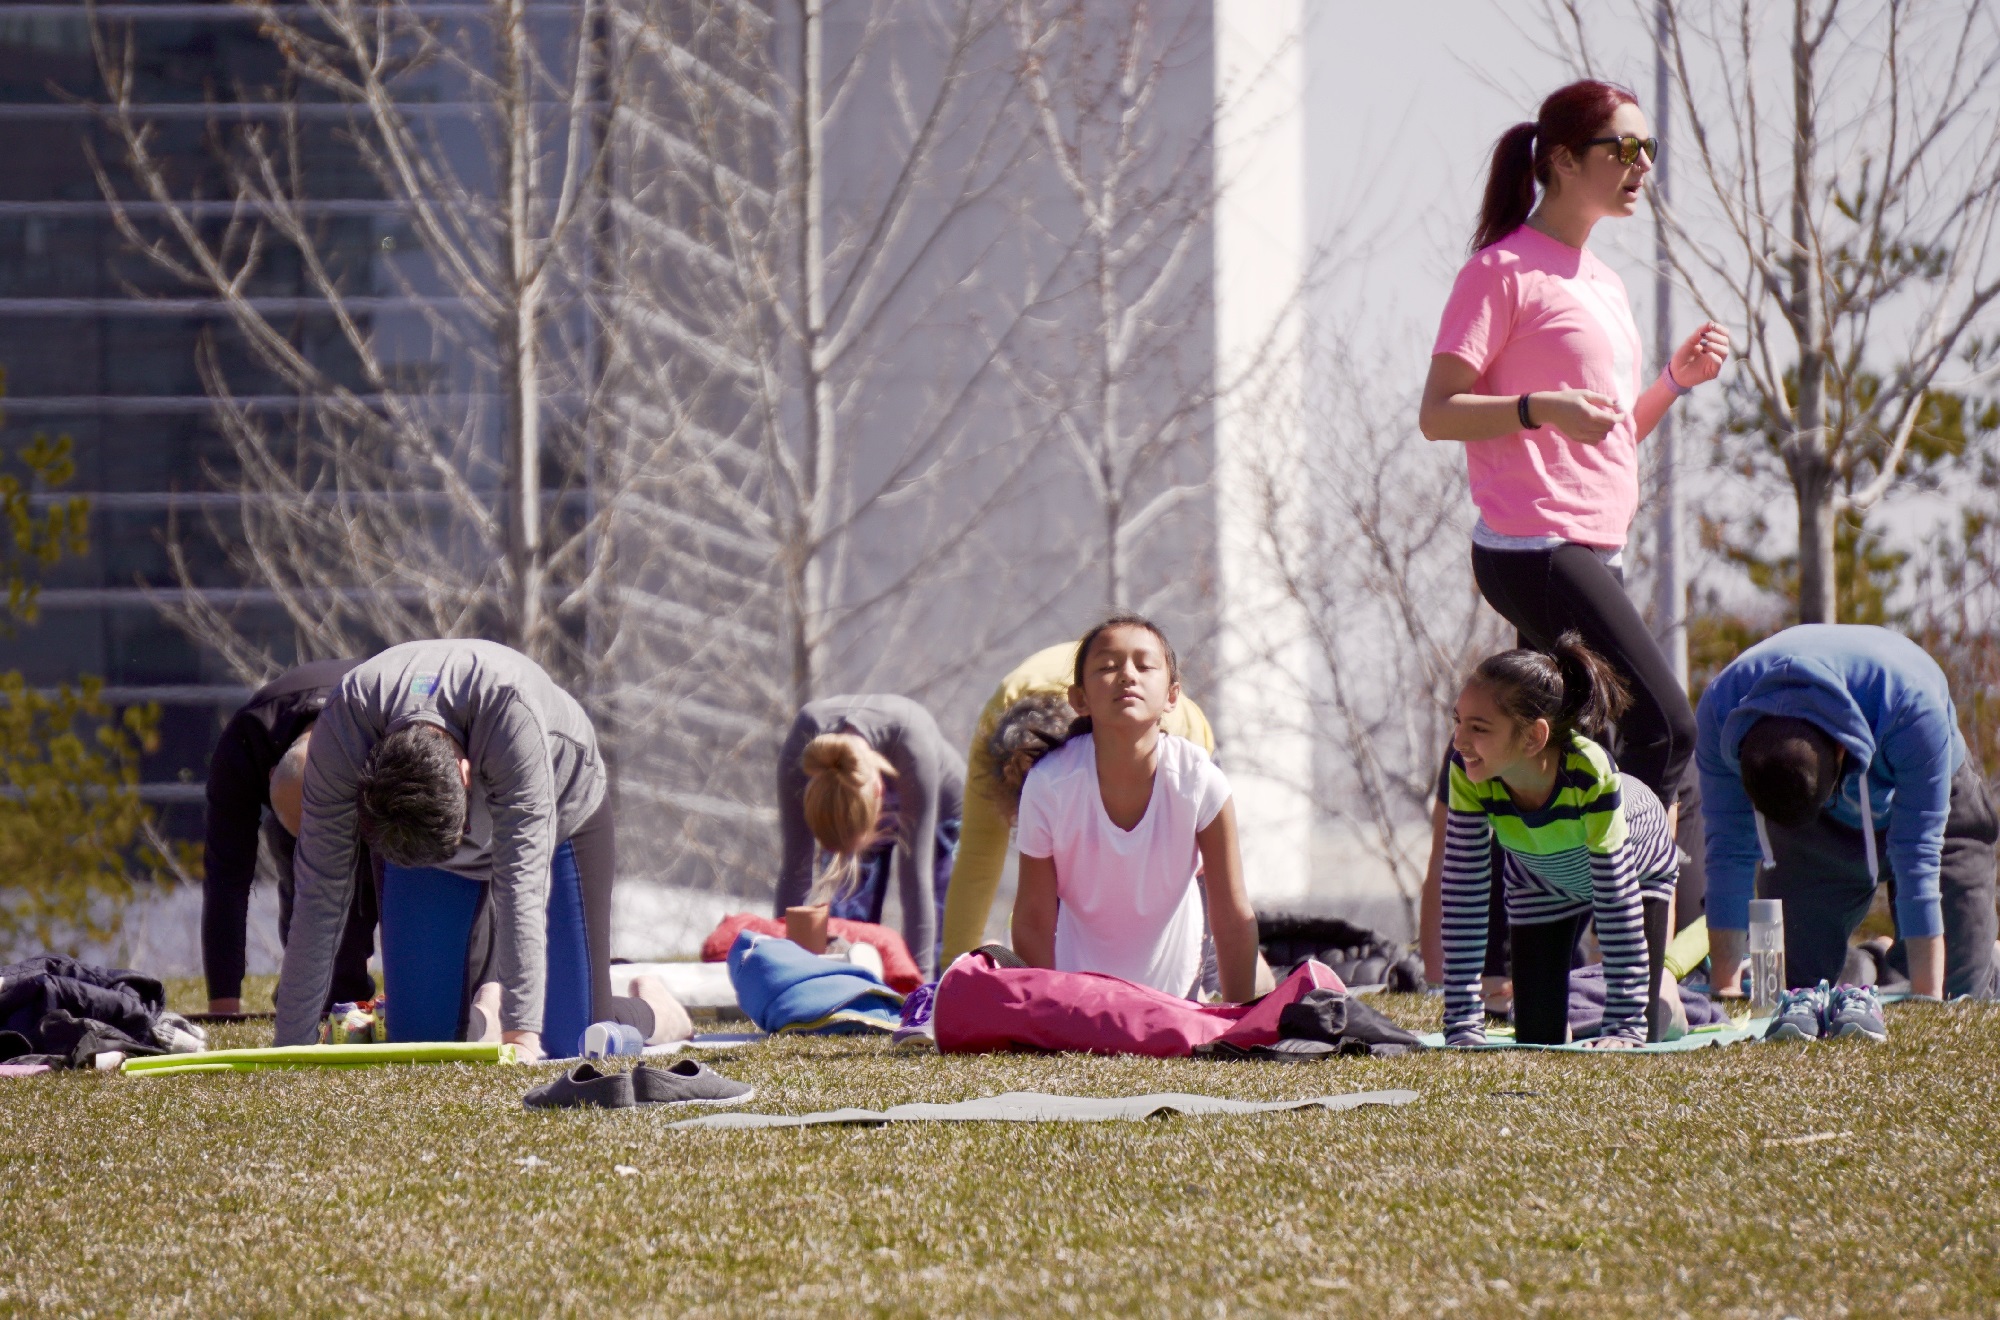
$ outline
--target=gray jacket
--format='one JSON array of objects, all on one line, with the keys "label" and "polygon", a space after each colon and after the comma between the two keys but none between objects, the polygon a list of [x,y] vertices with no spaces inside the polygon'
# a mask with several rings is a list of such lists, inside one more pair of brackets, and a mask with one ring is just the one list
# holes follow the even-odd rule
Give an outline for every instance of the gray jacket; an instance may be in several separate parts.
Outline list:
[{"label": "gray jacket", "polygon": [[276,1045],[308,1044],[314,1039],[354,881],[357,785],[362,766],[377,741],[398,728],[420,722],[437,725],[458,740],[472,766],[466,838],[444,869],[491,885],[496,977],[502,987],[502,1028],[540,1031],[545,988],[546,912],[552,854],[602,804],[607,780],[592,726],[582,708],[534,662],[505,646],[475,639],[410,642],[384,651],[347,674],[314,727],[304,787],[304,812],[295,855],[295,907],[276,997]]}]

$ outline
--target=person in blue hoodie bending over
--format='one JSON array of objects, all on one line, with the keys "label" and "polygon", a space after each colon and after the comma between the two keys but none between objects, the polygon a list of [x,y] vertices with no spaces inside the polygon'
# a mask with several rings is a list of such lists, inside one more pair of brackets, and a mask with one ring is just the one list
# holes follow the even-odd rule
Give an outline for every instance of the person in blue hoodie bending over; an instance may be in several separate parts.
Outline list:
[{"label": "person in blue hoodie bending over", "polygon": [[1888,880],[1914,992],[1937,997],[1995,995],[1995,842],[2000,832],[1986,787],[1970,762],[1943,671],[1913,642],[1877,626],[1812,624],[1789,628],[1745,651],[1709,684],[1698,707],[1696,761],[1703,792],[1708,882],[1707,909],[1716,985],[1734,987],[1747,954],[1748,905],[1753,895],[1784,901],[1787,982],[1794,987],[1839,982],[1850,939],[1867,913],[1879,881]]}]

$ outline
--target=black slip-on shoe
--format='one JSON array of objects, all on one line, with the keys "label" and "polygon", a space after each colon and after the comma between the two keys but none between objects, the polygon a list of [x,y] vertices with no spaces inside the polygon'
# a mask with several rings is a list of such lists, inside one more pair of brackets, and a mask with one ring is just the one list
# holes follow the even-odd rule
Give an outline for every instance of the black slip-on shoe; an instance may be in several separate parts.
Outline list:
[{"label": "black slip-on shoe", "polygon": [[746,1102],[755,1096],[754,1086],[725,1077],[693,1059],[681,1059],[668,1068],[657,1068],[641,1063],[630,1074],[637,1104],[689,1104],[719,1106]]},{"label": "black slip-on shoe", "polygon": [[535,1108],[566,1108],[595,1107],[609,1109],[633,1107],[635,1103],[633,1079],[629,1073],[621,1072],[604,1073],[590,1063],[582,1063],[566,1074],[528,1092],[523,1099],[524,1106]]}]

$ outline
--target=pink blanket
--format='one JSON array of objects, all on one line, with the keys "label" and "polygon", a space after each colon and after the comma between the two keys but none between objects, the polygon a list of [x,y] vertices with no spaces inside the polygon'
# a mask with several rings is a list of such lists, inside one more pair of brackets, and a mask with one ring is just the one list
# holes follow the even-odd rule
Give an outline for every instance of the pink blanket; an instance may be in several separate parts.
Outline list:
[{"label": "pink blanket", "polygon": [[1273,992],[1245,1005],[1203,1005],[1108,975],[998,966],[981,954],[962,956],[948,970],[937,988],[933,1022],[939,1051],[947,1054],[1003,1051],[1019,1046],[1058,1051],[1186,1057],[1198,1046],[1221,1040],[1244,1048],[1276,1042],[1280,1011],[1316,988],[1345,989],[1337,975],[1316,960],[1299,965]]}]

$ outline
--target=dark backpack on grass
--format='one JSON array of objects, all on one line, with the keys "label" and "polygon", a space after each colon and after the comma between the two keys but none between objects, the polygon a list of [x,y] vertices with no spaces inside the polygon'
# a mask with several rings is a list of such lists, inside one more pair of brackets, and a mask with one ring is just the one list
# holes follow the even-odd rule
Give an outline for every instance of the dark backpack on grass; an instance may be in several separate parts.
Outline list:
[{"label": "dark backpack on grass", "polygon": [[1426,986],[1421,962],[1395,942],[1374,931],[1339,918],[1258,913],[1259,947],[1278,981],[1307,959],[1318,959],[1350,986],[1384,985],[1394,993],[1421,993]]}]

